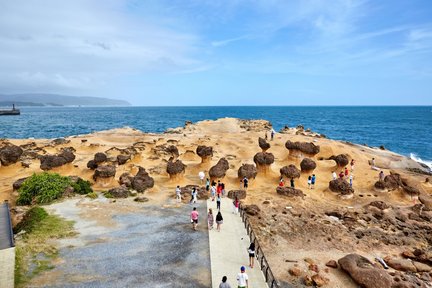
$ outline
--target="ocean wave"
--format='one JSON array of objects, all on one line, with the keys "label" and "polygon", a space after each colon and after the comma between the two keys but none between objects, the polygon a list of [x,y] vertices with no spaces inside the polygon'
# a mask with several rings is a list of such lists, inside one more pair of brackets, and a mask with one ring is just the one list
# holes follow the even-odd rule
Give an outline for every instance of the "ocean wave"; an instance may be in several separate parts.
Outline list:
[{"label": "ocean wave", "polygon": [[432,161],[427,160],[423,160],[415,154],[414,153],[410,153],[410,158],[415,161],[419,163],[423,164],[427,166],[432,170]]}]

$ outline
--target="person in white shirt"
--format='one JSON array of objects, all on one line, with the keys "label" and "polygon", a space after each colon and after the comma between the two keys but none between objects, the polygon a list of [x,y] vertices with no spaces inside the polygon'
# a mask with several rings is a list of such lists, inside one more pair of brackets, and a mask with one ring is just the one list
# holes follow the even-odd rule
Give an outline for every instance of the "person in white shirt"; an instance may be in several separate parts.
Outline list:
[{"label": "person in white shirt", "polygon": [[240,271],[242,272],[238,273],[237,278],[238,284],[238,288],[247,288],[248,286],[248,276],[245,271],[245,267],[243,266],[241,266]]},{"label": "person in white shirt", "polygon": [[180,186],[177,186],[176,189],[176,198],[178,202],[181,202],[181,191]]},{"label": "person in white shirt", "polygon": [[337,175],[335,171],[334,172],[333,170],[332,175],[333,180],[336,180],[337,179]]}]

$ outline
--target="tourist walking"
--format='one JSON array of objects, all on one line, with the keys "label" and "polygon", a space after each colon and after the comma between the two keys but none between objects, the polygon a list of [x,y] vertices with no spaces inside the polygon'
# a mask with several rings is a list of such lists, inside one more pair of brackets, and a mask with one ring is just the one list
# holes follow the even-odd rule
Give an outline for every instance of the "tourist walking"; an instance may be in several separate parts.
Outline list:
[{"label": "tourist walking", "polygon": [[216,199],[217,209],[220,210],[221,201],[221,197],[220,194],[217,194]]},{"label": "tourist walking", "polygon": [[191,201],[189,202],[193,203],[196,203],[197,201],[197,191],[195,187],[192,188],[191,197]]},{"label": "tourist walking", "polygon": [[238,288],[247,288],[249,285],[248,280],[248,276],[245,271],[245,267],[243,266],[241,266],[240,271],[240,273],[238,273],[237,278],[238,284]]},{"label": "tourist walking", "polygon": [[374,169],[376,167],[375,158],[372,158],[371,163],[371,168]]},{"label": "tourist walking", "polygon": [[215,199],[216,191],[216,187],[213,185],[211,188],[211,196],[213,202]]},{"label": "tourist walking", "polygon": [[239,203],[240,203],[237,197],[235,197],[235,200],[233,202],[233,212],[234,214],[238,214],[239,207]]},{"label": "tourist walking", "polygon": [[252,241],[252,243],[250,243],[250,245],[248,249],[249,259],[249,267],[252,268],[253,268],[254,264],[255,250],[255,245]]},{"label": "tourist walking", "polygon": [[311,178],[311,189],[314,189],[316,180],[316,177],[314,173]]},{"label": "tourist walking", "polygon": [[181,190],[179,184],[176,188],[176,196],[177,202],[181,202]]},{"label": "tourist walking", "polygon": [[294,178],[291,178],[290,182],[291,188],[295,188]]},{"label": "tourist walking", "polygon": [[209,231],[211,229],[213,229],[214,221],[214,216],[212,212],[212,210],[210,207],[209,210],[207,217],[208,215],[207,221],[208,219],[208,227]]},{"label": "tourist walking", "polygon": [[281,176],[279,183],[279,187],[283,187],[284,185],[284,180]]},{"label": "tourist walking", "polygon": [[221,183],[221,189],[222,197],[225,197],[225,184],[223,183]]},{"label": "tourist walking", "polygon": [[243,180],[243,187],[246,191],[248,187],[248,181],[249,181],[247,177],[244,177]]},{"label": "tourist walking", "polygon": [[201,170],[198,174],[198,175],[200,179],[200,183],[202,184],[204,180],[205,176],[205,173],[202,171]]},{"label": "tourist walking", "polygon": [[198,220],[199,214],[197,210],[196,211],[196,207],[194,207],[191,213],[191,221],[193,229],[193,230],[197,230]]},{"label": "tourist walking", "polygon": [[339,174],[339,178],[342,179],[344,178],[344,171],[341,171]]},{"label": "tourist walking", "polygon": [[310,190],[311,187],[312,177],[310,174],[308,177],[307,185],[308,183],[308,187]]},{"label": "tourist walking", "polygon": [[219,210],[216,216],[217,230],[219,233],[220,231],[221,226],[223,223],[223,219],[222,215],[220,211]]},{"label": "tourist walking", "polygon": [[219,288],[231,288],[231,286],[227,281],[227,277],[225,276],[222,277],[222,282],[220,283]]},{"label": "tourist walking", "polygon": [[220,180],[218,180],[217,188],[216,193],[219,195],[221,195],[222,191],[222,186]]},{"label": "tourist walking", "polygon": [[206,191],[209,192],[210,188],[210,181],[208,177],[206,180]]},{"label": "tourist walking", "polygon": [[353,158],[350,163],[351,169],[351,173],[355,172],[354,171],[355,160]]},{"label": "tourist walking", "polygon": [[379,174],[379,179],[380,181],[384,181],[385,176],[383,171],[381,170]]},{"label": "tourist walking", "polygon": [[348,179],[349,173],[348,169],[349,168],[345,167],[344,174],[346,179]]},{"label": "tourist walking", "polygon": [[335,171],[332,171],[332,176],[333,180],[336,180],[337,179],[337,175]]},{"label": "tourist walking", "polygon": [[353,175],[351,174],[349,178],[349,182],[351,189],[353,185]]},{"label": "tourist walking", "polygon": [[274,138],[274,136],[276,132],[272,127],[271,132],[271,140],[275,139]]}]

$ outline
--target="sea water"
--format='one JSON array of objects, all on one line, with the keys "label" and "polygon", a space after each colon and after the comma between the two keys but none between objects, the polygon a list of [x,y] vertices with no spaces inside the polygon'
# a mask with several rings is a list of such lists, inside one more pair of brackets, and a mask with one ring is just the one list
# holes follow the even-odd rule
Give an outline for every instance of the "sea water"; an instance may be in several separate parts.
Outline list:
[{"label": "sea water", "polygon": [[386,148],[432,166],[432,106],[384,107],[339,107],[262,107],[248,106],[246,107],[30,107],[21,107],[21,116],[0,116],[0,138],[52,138],[63,137],[128,126],[147,132],[162,132],[169,128],[183,126],[185,121],[196,121],[226,117],[233,117],[245,119],[263,119],[271,121],[276,131],[286,126],[293,127],[301,124],[313,131],[324,134],[329,138],[376,146],[382,145]]}]

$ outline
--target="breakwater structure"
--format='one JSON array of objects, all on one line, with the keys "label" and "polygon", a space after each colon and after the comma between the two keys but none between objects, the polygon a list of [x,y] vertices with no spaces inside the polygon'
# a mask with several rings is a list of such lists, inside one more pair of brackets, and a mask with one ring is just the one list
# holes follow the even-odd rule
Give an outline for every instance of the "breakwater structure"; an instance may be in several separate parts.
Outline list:
[{"label": "breakwater structure", "polygon": [[20,109],[16,109],[15,106],[15,104],[13,104],[13,106],[11,110],[0,110],[0,116],[5,115],[20,115]]}]

